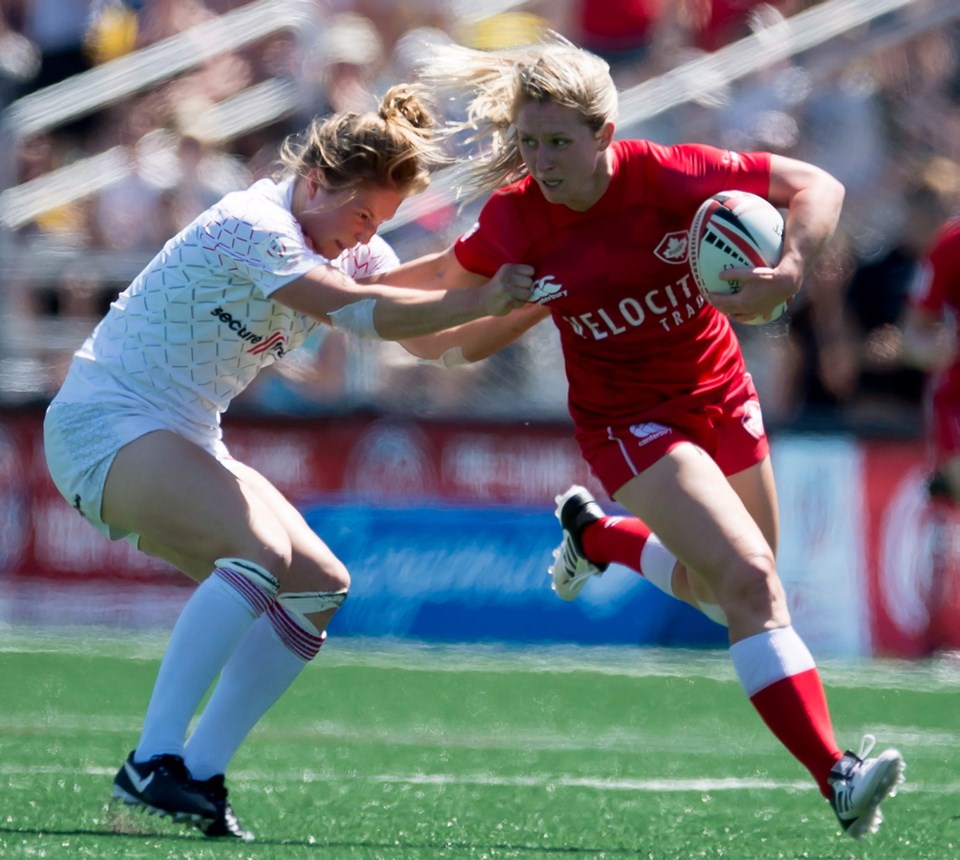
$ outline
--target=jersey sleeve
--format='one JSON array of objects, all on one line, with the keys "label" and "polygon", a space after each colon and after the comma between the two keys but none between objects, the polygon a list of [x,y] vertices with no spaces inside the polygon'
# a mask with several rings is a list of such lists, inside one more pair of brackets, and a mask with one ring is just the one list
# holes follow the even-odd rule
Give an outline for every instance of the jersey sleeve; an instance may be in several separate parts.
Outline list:
[{"label": "jersey sleeve", "polygon": [[765,152],[742,153],[702,144],[683,144],[665,146],[646,141],[631,141],[635,148],[647,147],[647,157],[642,159],[643,173],[639,181],[639,189],[648,203],[684,211],[697,206],[706,198],[720,191],[735,189],[752,193],[765,198],[769,195],[770,175],[770,154]]},{"label": "jersey sleeve", "polygon": [[925,258],[918,267],[910,286],[909,302],[911,306],[928,312],[937,316],[941,315],[948,302],[960,307],[960,219],[956,219],[940,230],[933,240]]},{"label": "jersey sleeve", "polygon": [[303,234],[292,215],[281,207],[266,204],[257,212],[235,212],[227,208],[216,210],[216,217],[201,224],[201,245],[207,254],[214,255],[216,265],[229,276],[248,280],[266,298],[281,287],[319,266],[329,264],[327,259],[314,253],[306,246]]},{"label": "jersey sleeve", "polygon": [[454,250],[457,260],[466,270],[489,277],[493,276],[502,264],[523,262],[523,251],[528,244],[527,231],[518,215],[515,196],[510,188],[494,194],[482,208],[476,223],[455,241]]}]

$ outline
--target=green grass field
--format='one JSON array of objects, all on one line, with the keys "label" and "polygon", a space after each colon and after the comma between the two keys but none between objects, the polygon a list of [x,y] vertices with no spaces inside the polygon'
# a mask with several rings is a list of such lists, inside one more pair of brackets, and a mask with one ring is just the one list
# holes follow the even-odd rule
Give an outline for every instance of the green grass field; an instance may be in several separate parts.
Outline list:
[{"label": "green grass field", "polygon": [[908,761],[907,782],[889,803],[881,832],[859,843],[841,835],[831,812],[799,765],[777,745],[743,697],[724,653],[621,649],[435,647],[330,639],[320,656],[249,738],[233,763],[228,783],[238,816],[259,838],[252,844],[210,842],[183,826],[106,806],[114,772],[135,743],[164,640],[155,636],[91,635],[52,638],[44,632],[0,630],[0,856],[124,858],[603,858],[858,858],[936,860],[960,856],[960,668],[948,661],[922,664],[878,663],[823,665],[840,744],[856,748],[864,730],[901,749]]}]

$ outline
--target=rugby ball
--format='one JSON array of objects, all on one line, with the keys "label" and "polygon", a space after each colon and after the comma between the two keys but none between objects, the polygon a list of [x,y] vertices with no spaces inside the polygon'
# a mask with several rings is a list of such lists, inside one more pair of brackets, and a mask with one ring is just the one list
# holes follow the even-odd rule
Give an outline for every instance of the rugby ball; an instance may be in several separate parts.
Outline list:
[{"label": "rugby ball", "polygon": [[[734,268],[775,267],[782,254],[784,227],[784,220],[779,210],[762,197],[744,191],[732,190],[717,193],[703,202],[699,207],[691,223],[689,238],[689,263],[696,284],[701,293],[737,293],[742,286],[738,281],[727,282],[718,277],[721,272]],[[748,321],[752,325],[762,324],[779,318],[786,308],[785,302],[771,312]]]}]

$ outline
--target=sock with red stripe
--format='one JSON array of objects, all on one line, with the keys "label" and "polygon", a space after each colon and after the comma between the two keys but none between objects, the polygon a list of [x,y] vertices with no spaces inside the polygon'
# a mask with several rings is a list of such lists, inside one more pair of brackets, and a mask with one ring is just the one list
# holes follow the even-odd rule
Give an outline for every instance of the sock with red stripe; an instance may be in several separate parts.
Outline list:
[{"label": "sock with red stripe", "polygon": [[671,578],[677,559],[660,541],[643,521],[635,517],[608,516],[586,526],[581,534],[581,540],[586,558],[597,564],[621,564],[641,574],[660,590],[673,597]]},{"label": "sock with red stripe", "polygon": [[[228,661],[185,749],[185,762],[194,778],[204,780],[225,772],[230,760],[244,739],[261,718],[289,687],[311,659],[316,655],[325,638],[306,618],[298,619],[275,601],[249,630]],[[302,622],[311,625],[308,630]]]},{"label": "sock with red stripe", "polygon": [[836,743],[825,695],[816,665],[808,649],[791,626],[762,632],[733,644],[730,649],[731,657],[740,682],[755,708],[768,727],[794,757],[810,771],[825,797],[829,797],[830,791],[827,779],[833,764],[843,756]]},{"label": "sock with red stripe", "polygon": [[278,588],[277,580],[261,566],[242,559],[217,559],[217,566],[211,575],[199,585],[185,605],[174,627],[159,670],[134,758],[139,762],[164,753],[183,755],[185,732],[200,701],[246,632],[274,601]]}]

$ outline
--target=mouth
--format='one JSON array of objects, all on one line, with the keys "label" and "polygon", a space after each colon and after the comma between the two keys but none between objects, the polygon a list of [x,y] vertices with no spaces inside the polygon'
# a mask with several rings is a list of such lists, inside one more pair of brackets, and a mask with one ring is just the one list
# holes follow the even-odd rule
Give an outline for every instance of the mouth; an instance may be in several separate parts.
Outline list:
[{"label": "mouth", "polygon": [[558,188],[562,183],[562,179],[540,179],[539,181],[541,185],[552,190]]}]

